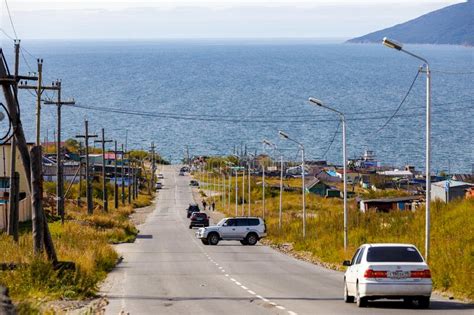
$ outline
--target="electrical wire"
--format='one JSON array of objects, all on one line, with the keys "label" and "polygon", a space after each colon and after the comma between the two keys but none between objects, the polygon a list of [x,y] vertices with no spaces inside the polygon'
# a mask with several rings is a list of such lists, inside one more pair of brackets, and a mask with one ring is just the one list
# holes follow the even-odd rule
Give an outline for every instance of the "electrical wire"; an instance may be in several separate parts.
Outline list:
[{"label": "electrical wire", "polygon": [[8,129],[6,133],[4,135],[0,137],[0,142],[2,145],[6,143],[12,138],[15,133],[16,132],[11,133],[12,129],[12,125],[13,125],[11,116],[8,110],[3,103],[0,103],[0,105],[5,111],[7,115],[8,121]]},{"label": "electrical wire", "polygon": [[397,108],[392,115],[376,132],[377,133],[378,133],[386,127],[390,122],[397,114],[408,97],[412,90],[421,71],[419,69],[416,74],[408,90],[400,103]]},{"label": "electrical wire", "polygon": [[325,159],[331,147],[335,140],[338,133],[339,129],[341,125],[341,121],[339,121],[338,125],[330,142],[326,150],[322,156],[323,159]]},{"label": "electrical wire", "polygon": [[14,38],[10,35],[2,28],[0,28],[0,32],[1,32],[8,38],[13,41],[16,39]]},{"label": "electrical wire", "polygon": [[436,70],[431,70],[431,72],[446,74],[455,75],[469,75],[474,74],[474,71],[463,71],[445,70],[440,70],[434,69]]},{"label": "electrical wire", "polygon": [[15,36],[15,39],[18,39],[17,33],[14,25],[10,10],[8,3],[8,1],[6,0],[4,0],[9,18],[12,29]]}]

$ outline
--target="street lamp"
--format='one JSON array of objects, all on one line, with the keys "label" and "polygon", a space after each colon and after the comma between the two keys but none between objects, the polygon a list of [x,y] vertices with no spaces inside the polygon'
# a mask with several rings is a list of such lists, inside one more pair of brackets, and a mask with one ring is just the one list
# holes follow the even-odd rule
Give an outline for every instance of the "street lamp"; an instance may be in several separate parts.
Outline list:
[{"label": "street lamp", "polygon": [[430,249],[430,211],[431,189],[431,174],[430,170],[431,158],[431,97],[431,74],[428,61],[424,58],[403,49],[403,45],[385,37],[383,39],[383,44],[388,47],[405,53],[423,62],[425,69],[422,71],[426,73],[426,140],[426,158],[425,166],[426,178],[426,193],[425,200],[426,198],[425,229],[425,259],[428,261]]},{"label": "street lamp", "polygon": [[344,221],[343,226],[344,224],[344,250],[347,251],[348,241],[348,220],[347,197],[347,161],[346,130],[346,124],[345,115],[341,112],[335,109],[331,108],[327,106],[321,101],[315,98],[309,98],[309,102],[318,106],[325,108],[338,114],[340,118],[342,123],[343,135],[343,193]]},{"label": "street lamp", "polygon": [[304,145],[301,143],[291,138],[285,133],[282,131],[278,131],[279,135],[283,138],[287,140],[291,141],[295,143],[300,147],[302,154],[302,172],[301,170],[302,178],[302,197],[303,217],[303,238],[307,237],[306,236],[306,208],[305,187],[305,153]]},{"label": "street lamp", "polygon": [[284,168],[283,161],[283,155],[282,151],[279,150],[275,144],[267,140],[262,141],[267,145],[274,148],[274,150],[276,150],[280,152],[280,187],[279,206],[279,228],[281,231],[282,223],[282,205],[283,185],[283,166]]}]

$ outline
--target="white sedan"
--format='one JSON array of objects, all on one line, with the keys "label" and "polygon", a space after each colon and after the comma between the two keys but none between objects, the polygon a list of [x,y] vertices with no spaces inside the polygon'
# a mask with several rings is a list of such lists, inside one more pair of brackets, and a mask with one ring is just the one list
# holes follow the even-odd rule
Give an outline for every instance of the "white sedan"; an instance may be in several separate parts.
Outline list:
[{"label": "white sedan", "polygon": [[344,277],[344,301],[351,304],[355,299],[358,306],[362,307],[366,306],[369,300],[383,299],[402,299],[407,303],[411,303],[415,300],[420,308],[428,308],[429,306],[432,289],[432,283],[430,270],[417,248],[413,245],[409,244],[365,244],[358,248],[351,261],[344,261],[344,265],[348,267]]}]

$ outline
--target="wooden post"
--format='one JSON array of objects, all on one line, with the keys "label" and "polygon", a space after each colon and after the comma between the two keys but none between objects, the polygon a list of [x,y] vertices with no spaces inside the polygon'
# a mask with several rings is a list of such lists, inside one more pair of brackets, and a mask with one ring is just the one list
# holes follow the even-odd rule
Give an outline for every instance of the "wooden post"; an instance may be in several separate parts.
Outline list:
[{"label": "wooden post", "polygon": [[33,224],[32,228],[34,248],[34,252],[37,256],[39,254],[43,251],[44,241],[44,223],[43,221],[44,217],[42,205],[42,199],[43,195],[42,186],[42,151],[41,146],[36,146],[31,149],[30,154],[31,158],[32,198],[32,218]]},{"label": "wooden post", "polygon": [[117,141],[114,141],[114,185],[114,205],[115,209],[118,209],[119,205],[118,188],[118,184],[117,179],[118,175],[117,166],[118,158]]},{"label": "wooden post", "polygon": [[19,235],[19,179],[19,175],[18,171],[13,173],[10,178],[10,207],[8,225],[8,234],[13,237],[14,241],[18,243]]}]

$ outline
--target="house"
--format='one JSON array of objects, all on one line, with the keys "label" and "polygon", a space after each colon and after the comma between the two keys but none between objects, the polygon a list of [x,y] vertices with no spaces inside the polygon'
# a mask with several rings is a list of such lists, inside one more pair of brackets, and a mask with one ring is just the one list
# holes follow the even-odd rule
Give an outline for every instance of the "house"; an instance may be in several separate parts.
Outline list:
[{"label": "house", "polygon": [[[347,183],[350,184],[351,184],[355,183],[359,181],[359,173],[351,170],[346,170]],[[343,180],[344,174],[343,170],[337,170],[336,172],[336,176]]]},{"label": "house", "polygon": [[440,200],[444,202],[448,202],[453,200],[457,198],[465,198],[467,189],[474,187],[474,185],[466,182],[449,180],[446,180],[437,182],[431,184],[431,200]]},{"label": "house", "polygon": [[455,181],[460,181],[470,183],[474,183],[474,174],[456,174],[452,175],[451,179]]},{"label": "house", "polygon": [[[10,143],[6,143],[0,146],[0,223],[0,230],[6,228],[8,207],[7,206],[7,202],[9,198],[10,179],[11,151],[11,147]],[[27,178],[20,155],[18,150],[16,150],[16,170],[19,174],[19,190],[20,194],[19,209],[19,220],[22,222],[31,220],[32,214],[30,193]],[[34,144],[32,143],[27,143],[28,149],[31,149]]]},{"label": "house", "polygon": [[336,188],[328,185],[323,182],[317,178],[315,178],[310,182],[306,185],[306,189],[311,193],[324,197],[334,197],[338,198],[341,197],[341,192]]},{"label": "house", "polygon": [[414,177],[413,173],[409,170],[401,170],[396,169],[392,170],[385,171],[379,172],[377,172],[377,174],[391,178],[406,178],[410,179]]},{"label": "house", "polygon": [[414,210],[421,202],[422,197],[418,196],[405,196],[407,197],[385,198],[377,199],[359,200],[359,208],[361,212],[365,212],[372,209],[378,212],[389,212],[395,210]]}]

